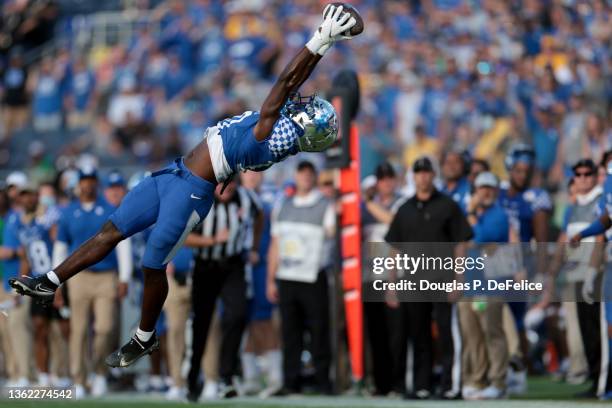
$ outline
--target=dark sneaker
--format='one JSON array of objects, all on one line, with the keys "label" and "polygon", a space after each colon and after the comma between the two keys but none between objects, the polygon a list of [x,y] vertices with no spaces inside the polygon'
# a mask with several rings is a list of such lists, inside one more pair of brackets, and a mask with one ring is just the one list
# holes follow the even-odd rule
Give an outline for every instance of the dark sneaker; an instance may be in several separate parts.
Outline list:
[{"label": "dark sneaker", "polygon": [[8,280],[10,286],[20,295],[26,295],[46,302],[50,302],[54,299],[55,291],[59,287],[49,280],[46,275],[41,275],[36,277],[22,276],[18,278],[12,278]]},{"label": "dark sneaker", "polygon": [[105,363],[111,367],[128,367],[142,357],[151,353],[159,348],[159,342],[155,332],[149,341],[145,342],[140,340],[134,335],[128,343],[127,343],[118,350],[107,356]]},{"label": "dark sneaker", "polygon": [[191,402],[197,402],[199,399],[203,389],[204,385],[202,381],[198,379],[197,381],[193,382],[188,382],[188,385],[187,400]]},{"label": "dark sneaker", "polygon": [[223,399],[227,399],[234,398],[238,396],[238,393],[236,389],[231,382],[223,381],[222,381],[219,386],[219,398]]}]

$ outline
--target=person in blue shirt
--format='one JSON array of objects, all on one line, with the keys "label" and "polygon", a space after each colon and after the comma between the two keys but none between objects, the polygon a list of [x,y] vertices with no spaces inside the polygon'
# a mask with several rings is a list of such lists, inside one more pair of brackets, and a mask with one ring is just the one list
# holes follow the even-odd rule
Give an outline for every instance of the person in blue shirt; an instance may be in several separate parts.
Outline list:
[{"label": "person in blue shirt", "polygon": [[474,234],[474,241],[477,243],[508,242],[509,236],[509,222],[508,217],[503,207],[497,202],[497,198],[499,190],[499,183],[496,176],[486,171],[479,174],[476,178],[474,184],[476,188],[474,196],[470,199],[467,208],[468,221],[472,227]]},{"label": "person in blue shirt", "polygon": [[527,111],[527,126],[529,131],[532,135],[535,153],[535,167],[540,173],[545,180],[548,173],[554,164],[557,154],[557,149],[560,138],[559,131],[557,125],[558,119],[553,111],[553,107],[543,103],[533,109],[534,112]]},{"label": "person in blue shirt", "polygon": [[[546,243],[548,239],[548,228],[552,206],[551,198],[544,189],[529,187],[535,170],[536,153],[531,146],[520,143],[511,147],[505,159],[505,165],[509,175],[509,185],[501,188],[498,200],[507,213],[510,224],[510,242],[530,243],[532,239],[539,243]],[[527,340],[524,324],[524,317],[527,311],[527,304],[523,302],[508,302],[515,319],[515,324],[519,334],[521,359],[517,352],[513,359],[513,364],[519,374],[513,378],[509,392],[520,393],[526,391],[526,372],[522,369],[530,362],[527,358],[529,344]],[[526,257],[526,266],[531,267],[531,262],[533,258],[536,271],[547,271],[547,253],[544,245],[537,245],[535,255]],[[527,272],[534,272],[530,267]]]},{"label": "person in blue shirt", "polygon": [[530,242],[533,237],[538,242],[547,242],[548,223],[552,206],[552,202],[547,192],[543,189],[530,187],[531,179],[534,170],[535,152],[530,146],[523,144],[518,144],[512,147],[506,158],[505,163],[509,176],[509,185],[500,189],[499,202],[508,214],[512,231],[519,242]]},{"label": "person in blue shirt", "polygon": [[470,198],[470,192],[471,186],[466,176],[468,165],[462,152],[458,151],[449,151],[444,154],[441,165],[441,170],[443,178],[443,185],[440,191],[449,196],[457,203],[464,213],[467,213],[467,208]]},{"label": "person in blue shirt", "polygon": [[134,337],[126,344],[107,358],[106,363],[114,367],[126,367],[158,347],[154,327],[168,292],[168,285],[165,269],[195,225],[205,218],[214,201],[214,192],[217,184],[229,182],[235,173],[246,170],[262,171],[292,155],[302,151],[323,151],[337,141],[337,122],[335,110],[331,104],[318,96],[302,98],[297,95],[298,89],[308,78],[327,50],[337,41],[353,38],[349,31],[361,18],[354,9],[347,13],[342,6],[329,4],[325,9],[322,23],[315,31],[312,38],[287,65],[268,94],[259,112],[248,111],[239,116],[223,120],[206,130],[204,140],[184,157],[179,158],[170,166],[154,173],[135,187],[97,233],[87,232],[93,237],[79,247],[73,246],[74,252],[54,270],[34,280],[14,279],[10,283],[20,294],[50,299],[60,284],[85,269],[103,260],[120,241],[154,224],[143,259],[143,268],[145,279],[141,321]]},{"label": "person in blue shirt", "polygon": [[424,93],[421,109],[421,113],[423,117],[427,134],[434,135],[438,134],[437,130],[443,116],[447,110],[447,106],[449,102],[449,94],[443,87],[443,82],[441,76],[433,74],[428,79],[428,85]]},{"label": "person in blue shirt", "polygon": [[189,86],[193,82],[193,77],[189,71],[183,67],[182,67],[179,59],[177,55],[171,55],[169,61],[169,66],[163,78],[163,84],[165,93],[165,97],[168,102],[177,98],[181,98],[185,93]]},{"label": "person in blue shirt", "polygon": [[[21,188],[19,199],[23,209],[22,213],[9,225],[5,233],[5,240],[3,245],[16,251],[21,250],[21,272],[33,276],[44,274],[51,268],[52,238],[55,234],[56,227],[45,224],[43,219],[37,215],[38,206],[39,202],[37,188],[34,184],[30,183]],[[31,307],[32,322],[34,334],[35,358],[38,371],[38,385],[46,386],[50,385],[49,368],[49,339],[52,320],[60,320],[60,328],[66,341],[69,339],[69,328],[68,321],[63,319],[58,308],[54,307],[46,307],[40,303],[34,302]]]},{"label": "person in blue shirt", "polygon": [[[95,373],[91,391],[93,396],[101,396],[107,392],[106,377],[107,368],[104,363],[105,356],[111,351],[115,321],[117,298],[122,299],[127,293],[127,284],[132,271],[131,240],[125,240],[118,245],[116,251],[110,251],[95,263],[87,266],[85,270],[68,283],[68,293],[71,310],[70,329],[70,338],[71,372],[78,394],[82,394],[87,376],[85,365],[86,355],[84,345],[91,321],[90,312],[94,314],[93,327],[94,334],[92,360],[92,367]],[[115,209],[98,194],[99,183],[96,169],[85,167],[79,171],[78,198],[63,209],[58,223],[56,240],[53,250],[53,265],[59,264],[106,224]],[[47,273],[38,276],[45,277]]]},{"label": "person in blue shirt", "polygon": [[87,122],[90,118],[88,113],[92,111],[96,87],[96,80],[93,71],[88,68],[85,60],[80,58],[75,61],[73,68],[73,73],[68,77],[69,81],[67,85],[67,107],[69,114],[68,121],[71,128],[77,128],[86,126]]},{"label": "person in blue shirt", "polygon": [[[476,297],[472,302],[461,302],[459,306],[464,352],[464,356],[473,364],[467,364],[462,373],[464,381],[463,394],[464,399],[498,399],[505,395],[509,355],[502,315],[504,303],[501,299],[489,298],[484,299]],[[509,223],[507,214],[497,201],[499,190],[499,182],[496,176],[487,171],[477,175],[474,183],[475,191],[468,205],[468,220],[474,232],[474,243],[483,245],[474,256],[482,256],[482,249],[488,249],[490,243],[507,243],[509,238]],[[466,280],[473,281],[476,277],[484,281],[486,276],[486,269],[483,274],[466,272]],[[505,250],[504,246],[497,246],[491,256],[499,256]],[[486,360],[478,359],[483,344],[486,345]],[[481,294],[473,290],[472,296]],[[484,297],[492,293],[483,293]]]},{"label": "person in blue shirt", "polygon": [[[7,296],[2,295],[2,303],[11,310],[7,317],[1,316],[0,319],[4,319],[4,324],[0,325],[0,334],[5,339],[10,340],[2,345],[2,351],[5,357],[5,362],[7,370],[7,387],[23,387],[29,385],[29,377],[32,359],[31,352],[30,307],[30,302],[23,302],[11,295]],[[11,289],[8,283],[9,279],[19,275],[20,262],[19,257],[21,251],[5,246],[8,232],[19,217],[19,211],[17,203],[19,194],[15,195],[15,200],[10,200],[7,189],[0,190],[0,271],[2,275],[4,289],[0,289],[0,293],[10,294]],[[7,185],[12,189],[18,189],[14,173],[7,177]]]},{"label": "person in blue shirt", "polygon": [[62,117],[61,115],[63,104],[63,93],[60,74],[54,69],[53,60],[49,58],[45,58],[40,65],[40,69],[33,93],[32,108],[33,124],[35,129],[39,131],[48,131],[60,129]]},{"label": "person in blue shirt", "polygon": [[123,199],[127,193],[126,182],[122,174],[119,170],[115,169],[110,171],[106,178],[105,182],[104,195],[105,200],[114,207],[118,207]]}]

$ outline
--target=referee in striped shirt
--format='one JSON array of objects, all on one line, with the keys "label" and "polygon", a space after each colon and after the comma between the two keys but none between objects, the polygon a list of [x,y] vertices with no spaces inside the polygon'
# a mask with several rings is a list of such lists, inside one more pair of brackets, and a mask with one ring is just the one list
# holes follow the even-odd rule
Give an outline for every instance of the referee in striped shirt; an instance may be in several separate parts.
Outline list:
[{"label": "referee in striped shirt", "polygon": [[[200,227],[190,234],[185,244],[194,248],[195,262],[192,291],[193,318],[192,323],[192,353],[188,378],[188,398],[194,402],[199,397],[203,385],[200,379],[201,363],[217,298],[222,299],[222,314],[221,319],[222,339],[219,359],[220,397],[230,398],[238,395],[232,384],[232,376],[236,373],[239,362],[239,350],[243,334],[247,321],[247,285],[245,277],[245,263],[256,261],[262,227],[264,219],[259,200],[252,192],[239,186],[236,181],[231,181],[221,195],[221,185],[217,186],[215,193],[215,202]],[[251,227],[253,238],[249,238]]]}]

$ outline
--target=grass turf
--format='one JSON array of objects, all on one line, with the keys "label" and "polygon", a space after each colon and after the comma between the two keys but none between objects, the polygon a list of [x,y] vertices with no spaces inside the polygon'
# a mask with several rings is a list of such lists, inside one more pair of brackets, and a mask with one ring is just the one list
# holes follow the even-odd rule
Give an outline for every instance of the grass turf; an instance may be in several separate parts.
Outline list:
[{"label": "grass turf", "polygon": [[[481,402],[453,401],[409,401],[387,398],[365,398],[343,396],[331,397],[311,397],[281,398],[262,401],[256,398],[245,398],[220,402],[210,402],[190,405],[197,407],[226,408],[340,408],[348,407],[353,408],[435,408],[439,407],[472,408],[476,404],[482,407],[493,406],[500,408],[518,408],[539,407],[561,408],[578,406],[584,408],[591,406],[601,407],[610,402],[586,401],[580,401],[572,398],[575,393],[585,390],[585,385],[578,386],[552,382],[546,378],[530,378],[528,391],[526,395],[506,400]],[[80,408],[111,408],[115,407],[138,408],[156,407],[173,408],[183,408],[191,406],[184,403],[164,401],[163,396],[131,393],[129,394],[114,394],[104,399],[94,399],[79,401],[66,400],[62,401],[36,400],[0,400],[0,408],[61,408],[65,407]]]}]

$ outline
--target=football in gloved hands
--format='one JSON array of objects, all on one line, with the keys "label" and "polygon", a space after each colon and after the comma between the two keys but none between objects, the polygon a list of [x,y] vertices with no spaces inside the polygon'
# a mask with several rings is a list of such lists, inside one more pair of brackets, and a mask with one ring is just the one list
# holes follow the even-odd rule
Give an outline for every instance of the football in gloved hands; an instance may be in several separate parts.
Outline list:
[{"label": "football in gloved hands", "polygon": [[[344,33],[343,34],[348,37],[352,37],[358,35],[362,33],[364,29],[364,23],[363,19],[355,7],[347,3],[335,2],[330,4],[336,7],[341,6],[343,7],[342,13],[347,12],[356,20],[356,24]],[[324,16],[325,18],[327,13],[329,13],[329,7]]]}]

